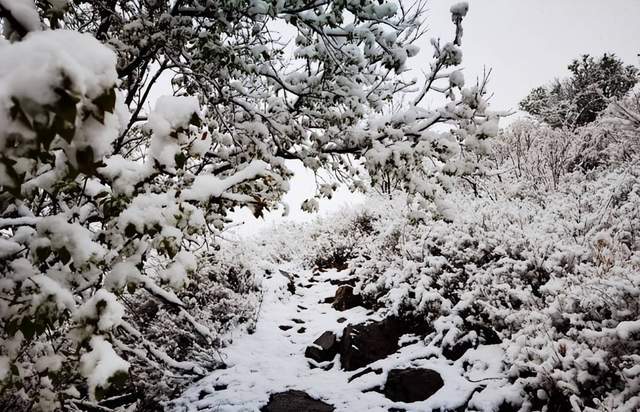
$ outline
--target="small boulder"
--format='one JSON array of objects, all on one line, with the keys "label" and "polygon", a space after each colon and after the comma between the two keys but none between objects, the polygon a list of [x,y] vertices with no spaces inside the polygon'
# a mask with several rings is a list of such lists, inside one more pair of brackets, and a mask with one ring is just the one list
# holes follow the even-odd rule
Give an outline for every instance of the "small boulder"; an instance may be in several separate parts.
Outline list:
[{"label": "small boulder", "polygon": [[334,407],[326,403],[311,397],[305,392],[297,390],[289,390],[289,391],[273,394],[269,397],[269,402],[260,409],[261,412],[298,412],[302,411],[309,412],[330,412],[334,411]]},{"label": "small boulder", "polygon": [[296,279],[298,275],[280,269],[279,271],[281,275],[285,277],[288,280],[287,287],[288,292],[293,295],[296,293]]},{"label": "small boulder", "polygon": [[414,402],[426,400],[445,385],[439,373],[429,369],[415,368],[409,368],[407,369],[394,369],[389,371],[384,389],[384,395],[389,399],[396,402]]},{"label": "small boulder", "polygon": [[442,348],[442,355],[447,359],[455,361],[462,357],[469,349],[476,347],[475,341],[467,339],[468,340],[461,340],[457,342],[452,345],[444,345]]},{"label": "small boulder", "polygon": [[317,362],[323,362],[332,360],[338,352],[338,342],[336,336],[333,332],[326,331],[309,346],[306,348],[305,357],[315,360]]},{"label": "small boulder", "polygon": [[381,374],[384,371],[381,369],[373,369],[369,367],[368,367],[348,378],[348,383],[349,383],[356,379],[369,373]]},{"label": "small boulder", "polygon": [[333,308],[339,311],[347,310],[362,304],[362,296],[353,294],[353,287],[348,285],[343,285],[338,288],[335,295],[335,298],[332,305]]},{"label": "small boulder", "polygon": [[463,356],[469,349],[477,348],[479,344],[491,345],[501,343],[502,341],[496,331],[489,326],[478,324],[472,324],[467,327],[472,331],[465,335],[452,344],[443,345],[442,349],[442,353],[444,357],[450,360],[457,360]]},{"label": "small boulder", "polygon": [[352,278],[329,279],[329,283],[332,285],[337,286],[348,285],[354,287],[355,287],[356,284],[358,279],[354,277],[350,277]]},{"label": "small boulder", "polygon": [[399,338],[405,334],[412,334],[420,336],[426,335],[430,329],[427,323],[418,319],[403,319],[393,316],[380,321],[346,326],[343,332],[340,348],[342,368],[349,371],[358,369],[378,360],[385,358],[400,349]]}]

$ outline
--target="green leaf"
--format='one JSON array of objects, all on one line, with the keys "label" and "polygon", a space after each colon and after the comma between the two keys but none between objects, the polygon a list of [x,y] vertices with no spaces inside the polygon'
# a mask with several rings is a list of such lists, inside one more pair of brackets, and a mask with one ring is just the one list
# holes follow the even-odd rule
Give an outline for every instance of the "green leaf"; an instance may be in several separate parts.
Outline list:
[{"label": "green leaf", "polygon": [[17,120],[30,129],[34,129],[26,114],[22,108],[20,101],[16,98],[12,96],[11,100],[13,104],[10,109],[10,115],[13,120]]},{"label": "green leaf", "polygon": [[83,148],[76,151],[76,159],[78,166],[78,170],[87,175],[95,175],[97,171],[97,168],[103,164],[100,162],[94,162],[94,152],[92,146],[87,146]]},{"label": "green leaf", "polygon": [[96,98],[91,101],[97,107],[97,113],[94,113],[95,117],[101,122],[104,123],[104,116],[105,112],[113,113],[115,108],[116,99],[116,95],[115,88],[110,88]]},{"label": "green leaf", "polygon": [[27,340],[30,340],[35,336],[36,332],[36,325],[32,321],[27,318],[23,318],[21,323],[19,329]]},{"label": "green leaf", "polygon": [[35,252],[37,258],[39,262],[44,262],[48,258],[51,253],[51,248],[47,246],[40,246],[42,247],[37,247]]},{"label": "green leaf", "polygon": [[136,235],[137,234],[137,230],[135,225],[131,223],[129,223],[125,228],[124,233],[126,237],[130,238]]},{"label": "green leaf", "polygon": [[[75,134],[75,123],[66,121],[63,116],[56,115],[51,126],[49,130],[53,136],[51,139],[56,135],[60,135],[67,143],[71,143]],[[48,149],[48,143],[44,148]]]},{"label": "green leaf", "polygon": [[192,115],[189,123],[197,127],[201,127],[202,123],[202,121],[198,114],[194,112]]},{"label": "green leaf", "polygon": [[81,100],[67,91],[58,87],[55,91],[58,94],[59,98],[53,111],[65,120],[65,121],[74,124],[77,116],[77,109],[76,105]]},{"label": "green leaf", "polygon": [[70,260],[71,259],[71,255],[69,251],[65,248],[67,247],[62,247],[62,248],[58,250],[58,255],[60,259],[60,260],[63,264],[67,264]]},{"label": "green leaf", "polygon": [[184,153],[180,152],[178,152],[174,157],[175,163],[176,161],[176,166],[178,169],[182,169],[186,163],[187,157]]}]

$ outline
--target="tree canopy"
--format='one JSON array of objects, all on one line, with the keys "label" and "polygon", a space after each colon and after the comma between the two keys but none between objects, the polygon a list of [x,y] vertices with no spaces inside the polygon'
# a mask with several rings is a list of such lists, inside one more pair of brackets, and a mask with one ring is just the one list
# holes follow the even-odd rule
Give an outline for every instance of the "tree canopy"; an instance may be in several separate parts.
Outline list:
[{"label": "tree canopy", "polygon": [[593,56],[585,55],[575,60],[567,67],[571,73],[569,78],[561,80],[556,80],[550,85],[538,87],[532,90],[528,96],[520,102],[520,109],[530,114],[553,127],[562,127],[575,128],[593,122],[597,117],[608,105],[612,98],[621,99],[638,81],[638,69],[631,65],[626,65],[615,54],[605,54],[596,60]]},{"label": "tree canopy", "polygon": [[[141,379],[133,364],[170,367],[178,380],[203,376],[202,366],[184,359],[175,360],[146,333],[139,305],[151,300],[166,308],[205,342],[213,341],[210,317],[192,312],[196,299],[185,291],[194,274],[215,271],[211,262],[222,259],[216,242],[235,207],[249,207],[257,217],[278,203],[289,187],[287,160],[298,160],[316,172],[323,168],[355,189],[363,187],[367,172],[372,182],[391,172],[408,192],[431,198],[447,186],[448,176],[482,174],[480,158],[497,132],[498,114],[487,111],[484,83],[467,87],[458,66],[461,62],[462,21],[469,8],[464,2],[451,7],[454,29],[451,42],[433,41],[433,60],[423,83],[406,78],[407,59],[419,53],[414,41],[423,35],[424,4],[364,0],[274,1],[252,0],[192,1],[122,0],[36,1],[0,0],[4,31],[0,44],[0,270],[0,315],[4,327],[0,336],[0,386],[5,407],[50,409],[98,403],[129,377],[135,384]],[[418,105],[427,93],[444,93],[449,103],[431,111]],[[401,93],[414,93],[411,102],[391,111],[391,100]],[[319,196],[330,194],[334,184],[318,187]],[[150,97],[164,87],[169,93],[153,102]],[[317,207],[313,198],[304,205],[311,211]],[[450,125],[437,132],[432,126],[441,123]]]}]

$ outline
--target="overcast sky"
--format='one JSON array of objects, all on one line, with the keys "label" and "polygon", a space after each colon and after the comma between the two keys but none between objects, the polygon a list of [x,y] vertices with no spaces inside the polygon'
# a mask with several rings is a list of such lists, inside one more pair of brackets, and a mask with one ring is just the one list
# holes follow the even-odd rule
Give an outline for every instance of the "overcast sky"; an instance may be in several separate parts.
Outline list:
[{"label": "overcast sky", "polygon": [[[639,65],[640,41],[640,0],[469,0],[470,10],[464,22],[463,63],[467,79],[471,80],[481,73],[484,65],[493,69],[489,90],[494,93],[491,107],[502,109],[517,108],[517,103],[533,88],[568,74],[567,66],[572,59],[582,54],[601,55],[605,52],[614,52],[628,64]],[[421,42],[421,53],[414,61],[422,60],[426,63],[429,56],[428,43],[430,37],[450,38],[452,26],[447,16],[449,7],[456,1],[432,0],[429,4],[430,11],[426,22],[430,29],[430,35]]]},{"label": "overcast sky", "polygon": [[[467,83],[474,81],[476,77],[481,75],[484,67],[493,68],[489,89],[494,95],[491,101],[492,108],[501,110],[516,109],[519,101],[533,88],[568,74],[567,66],[572,59],[583,54],[601,55],[605,52],[613,52],[629,64],[640,65],[640,0],[471,0],[469,13],[464,22],[463,61]],[[430,32],[420,41],[421,53],[413,59],[412,68],[427,70],[432,54],[428,39],[439,36],[445,41],[450,40],[453,29],[448,8],[458,1],[444,0],[432,0],[428,6],[429,10],[426,21]],[[296,167],[297,175],[292,184],[292,190],[284,199],[290,206],[289,220],[309,220],[310,215],[300,211],[300,203],[314,194],[313,176]],[[248,222],[238,231],[245,234],[282,220],[280,211],[268,215],[266,219],[255,220],[247,211],[236,214],[238,220]],[[321,202],[322,214],[329,213],[347,205],[361,202],[364,197],[351,195],[343,189],[333,200]]]}]

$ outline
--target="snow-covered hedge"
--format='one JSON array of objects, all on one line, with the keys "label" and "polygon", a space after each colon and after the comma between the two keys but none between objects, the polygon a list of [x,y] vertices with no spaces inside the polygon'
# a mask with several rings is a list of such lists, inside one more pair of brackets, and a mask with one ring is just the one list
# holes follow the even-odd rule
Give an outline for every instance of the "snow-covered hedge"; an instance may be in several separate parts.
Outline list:
[{"label": "snow-covered hedge", "polygon": [[[555,185],[532,185],[531,174],[519,174],[523,170],[547,171],[530,167],[540,159],[523,155],[521,167],[500,174],[500,180],[485,181],[477,197],[470,188],[459,187],[428,209],[409,207],[400,195],[395,200],[375,199],[336,228],[330,221],[309,231],[324,234],[326,245],[341,245],[342,239],[358,238],[358,245],[349,264],[360,280],[357,290],[386,308],[390,313],[418,315],[433,329],[426,342],[440,348],[443,357],[456,358],[467,348],[482,343],[501,343],[506,355],[500,391],[493,383],[495,409],[504,401],[521,410],[637,410],[640,406],[640,304],[640,173],[638,153],[629,149],[640,136],[632,111],[622,123],[609,117],[571,135],[573,145],[584,148],[566,159],[593,154],[601,160],[587,167],[570,167],[568,161]],[[556,132],[543,128],[535,133],[540,145],[531,150],[546,151],[557,137]],[[368,219],[366,234],[348,229],[365,215]],[[520,138],[523,125],[504,131],[508,139]],[[616,151],[624,140],[629,141],[624,157]],[[606,144],[584,136],[608,136]],[[480,393],[469,405],[482,402]]]}]

